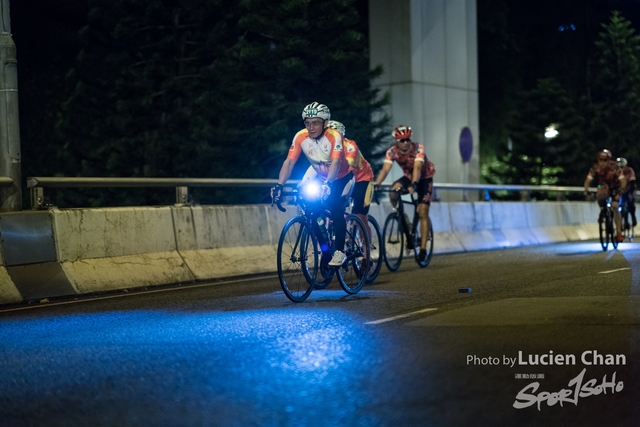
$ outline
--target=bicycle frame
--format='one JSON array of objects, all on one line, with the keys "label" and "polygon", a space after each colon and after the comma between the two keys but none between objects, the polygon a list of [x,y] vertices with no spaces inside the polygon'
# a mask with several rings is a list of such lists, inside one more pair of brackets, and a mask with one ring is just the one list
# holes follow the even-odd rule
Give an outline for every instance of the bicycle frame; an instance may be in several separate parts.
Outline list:
[{"label": "bicycle frame", "polygon": [[615,250],[618,246],[617,235],[614,217],[614,212],[612,206],[612,198],[607,198],[605,207],[601,208],[601,211],[604,211],[604,217],[600,223],[599,221],[599,233],[601,245],[604,251],[607,251],[609,242],[610,242]]},{"label": "bicycle frame", "polygon": [[[418,203],[414,195],[403,188],[399,188],[394,190],[398,195],[398,204],[396,207],[396,211],[399,216],[401,220],[401,225],[404,233],[408,241],[414,243],[415,233],[416,227],[419,220],[418,209]],[[411,226],[408,225],[405,220],[409,216],[405,217],[405,213],[404,206],[405,203],[414,205],[414,209],[413,218],[411,222]],[[411,198],[411,202],[402,199],[402,195],[407,195],[405,194],[409,194]]]},{"label": "bicycle frame", "polygon": [[[413,250],[415,260],[422,269],[429,265],[433,252],[433,228],[430,220],[427,230],[427,244],[425,248],[427,255],[422,261],[419,255],[421,251],[422,241],[420,221],[420,216],[418,212],[418,202],[413,194],[411,194],[411,202],[404,200],[401,196],[409,193],[405,188],[399,188],[391,190],[398,195],[398,203],[394,211],[386,218],[383,233],[385,256],[385,263],[390,271],[396,271],[401,264],[404,252],[404,240],[406,237],[407,250]],[[413,219],[409,224],[408,215],[405,214],[404,203],[411,203],[414,207]],[[399,224],[399,228],[396,228],[395,224]]]},{"label": "bicycle frame", "polygon": [[[352,294],[359,292],[368,277],[369,259],[365,248],[369,247],[368,233],[361,219],[352,214],[345,221],[347,226],[345,240],[344,252],[346,256],[344,262],[339,266],[330,266],[329,262],[336,247],[329,219],[331,213],[323,206],[321,197],[309,198],[304,197],[304,192],[295,191],[291,192],[281,192],[281,197],[296,196],[296,204],[300,210],[299,215],[292,218],[286,223],[281,233],[278,245],[277,258],[279,280],[285,294],[292,302],[303,302],[314,288],[319,289],[326,287],[336,273],[341,286],[347,293]],[[287,210],[282,207],[280,199],[273,201],[282,212]],[[302,286],[300,282],[300,269],[308,285]],[[313,265],[308,264],[309,256],[313,257]],[[322,273],[322,279],[318,280],[318,272]],[[327,227],[325,238],[324,227]],[[318,242],[320,247],[320,254],[318,250]],[[311,249],[311,256],[307,253]],[[289,280],[286,276],[292,276]]]}]

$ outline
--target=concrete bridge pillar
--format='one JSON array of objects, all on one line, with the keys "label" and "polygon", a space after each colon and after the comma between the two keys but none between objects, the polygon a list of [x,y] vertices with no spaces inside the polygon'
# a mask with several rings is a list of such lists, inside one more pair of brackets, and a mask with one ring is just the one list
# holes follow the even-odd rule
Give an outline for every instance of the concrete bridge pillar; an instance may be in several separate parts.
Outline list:
[{"label": "concrete bridge pillar", "polygon": [[[479,183],[479,135],[476,0],[369,0],[369,19],[371,66],[383,65],[384,75],[376,82],[376,86],[391,94],[391,104],[388,111],[392,119],[392,125],[405,124],[412,127],[415,141],[424,143],[428,158],[436,165],[435,181],[442,183]],[[450,190],[438,193],[442,200],[463,200],[463,192]],[[388,178],[389,183],[402,175],[395,165]],[[472,151],[468,161],[463,162],[460,149],[461,138],[467,154]]]}]

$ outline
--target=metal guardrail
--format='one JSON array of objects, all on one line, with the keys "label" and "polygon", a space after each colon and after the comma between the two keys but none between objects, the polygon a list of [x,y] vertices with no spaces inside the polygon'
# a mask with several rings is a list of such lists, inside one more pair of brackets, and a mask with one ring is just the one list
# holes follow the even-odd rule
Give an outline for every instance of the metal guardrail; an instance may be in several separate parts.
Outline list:
[{"label": "metal guardrail", "polygon": [[[215,178],[123,178],[101,177],[28,177],[26,186],[30,189],[31,209],[45,209],[51,206],[46,200],[44,188],[125,188],[142,187],[147,188],[156,187],[174,187],[176,192],[176,204],[181,205],[188,203],[188,187],[271,187],[277,183],[277,179],[237,179]],[[528,200],[528,194],[532,191],[558,192],[558,199],[562,199],[567,192],[584,192],[584,187],[556,186],[475,184],[441,183],[434,183],[434,189],[443,190],[484,191],[484,200],[490,200],[489,191],[521,191],[521,200]],[[0,185],[6,186],[12,183],[10,178],[0,177]],[[287,186],[295,186],[299,181],[291,180],[287,182]],[[382,188],[388,188],[387,184]]]},{"label": "metal guardrail", "polygon": [[[174,187],[176,192],[176,205],[188,204],[188,187],[272,187],[277,183],[277,179],[237,179],[215,178],[120,178],[106,177],[102,178],[92,177],[27,177],[27,186],[30,190],[31,209],[45,209],[51,206],[46,199],[44,188],[143,188]],[[296,185],[298,181],[291,180],[286,185]]]}]

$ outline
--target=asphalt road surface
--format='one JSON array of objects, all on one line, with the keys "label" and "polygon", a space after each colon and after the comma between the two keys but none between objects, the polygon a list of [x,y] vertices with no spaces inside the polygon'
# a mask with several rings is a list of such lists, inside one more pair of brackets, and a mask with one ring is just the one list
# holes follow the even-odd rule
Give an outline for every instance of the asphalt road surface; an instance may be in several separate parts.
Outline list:
[{"label": "asphalt road surface", "polygon": [[347,296],[335,280],[326,290],[314,291],[306,302],[296,305],[284,297],[275,275],[111,294],[90,300],[73,300],[0,308],[0,426],[364,426],[640,426],[639,322],[640,318],[640,244],[623,243],[618,251],[603,252],[597,243],[577,243],[437,256],[425,270],[406,260],[396,274],[383,270],[378,280],[354,296]]}]

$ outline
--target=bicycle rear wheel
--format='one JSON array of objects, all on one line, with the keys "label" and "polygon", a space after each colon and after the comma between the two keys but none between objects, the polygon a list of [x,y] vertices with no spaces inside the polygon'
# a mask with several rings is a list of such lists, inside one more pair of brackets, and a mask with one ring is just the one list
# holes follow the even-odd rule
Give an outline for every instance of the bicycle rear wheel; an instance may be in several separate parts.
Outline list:
[{"label": "bicycle rear wheel", "polygon": [[377,221],[373,216],[369,215],[368,218],[371,240],[370,244],[370,259],[371,265],[366,283],[372,283],[378,276],[383,262],[384,252],[384,241],[382,237],[382,232],[380,226]]},{"label": "bicycle rear wheel", "polygon": [[310,233],[304,216],[298,216],[289,220],[284,226],[279,240],[277,252],[277,264],[279,280],[284,293],[292,302],[301,302],[307,299],[313,289],[318,267],[318,258],[314,249],[316,245],[314,236]]},{"label": "bicycle rear wheel", "polygon": [[400,221],[403,219],[396,213],[390,213],[386,219],[383,231],[384,261],[388,269],[393,272],[397,271],[402,261],[404,249],[404,233]]},{"label": "bicycle rear wheel", "polygon": [[418,220],[415,227],[413,235],[414,235],[414,239],[415,257],[416,261],[421,268],[425,268],[429,265],[431,258],[433,254],[433,247],[434,239],[432,223],[430,219],[429,220],[428,233],[426,245],[426,257],[423,261],[419,261],[419,257],[421,241],[420,226],[420,221]]},{"label": "bicycle rear wheel", "polygon": [[367,279],[370,265],[369,256],[369,251],[370,243],[367,231],[364,224],[360,218],[351,213],[346,220],[346,234],[344,251],[346,255],[346,259],[342,266],[337,269],[338,273],[338,279],[343,289],[350,294],[355,294],[359,292]]},{"label": "bicycle rear wheel", "polygon": [[614,249],[617,249],[618,245],[617,236],[617,231],[616,224],[615,224],[613,211],[609,208],[607,215],[607,231],[611,242]]}]

